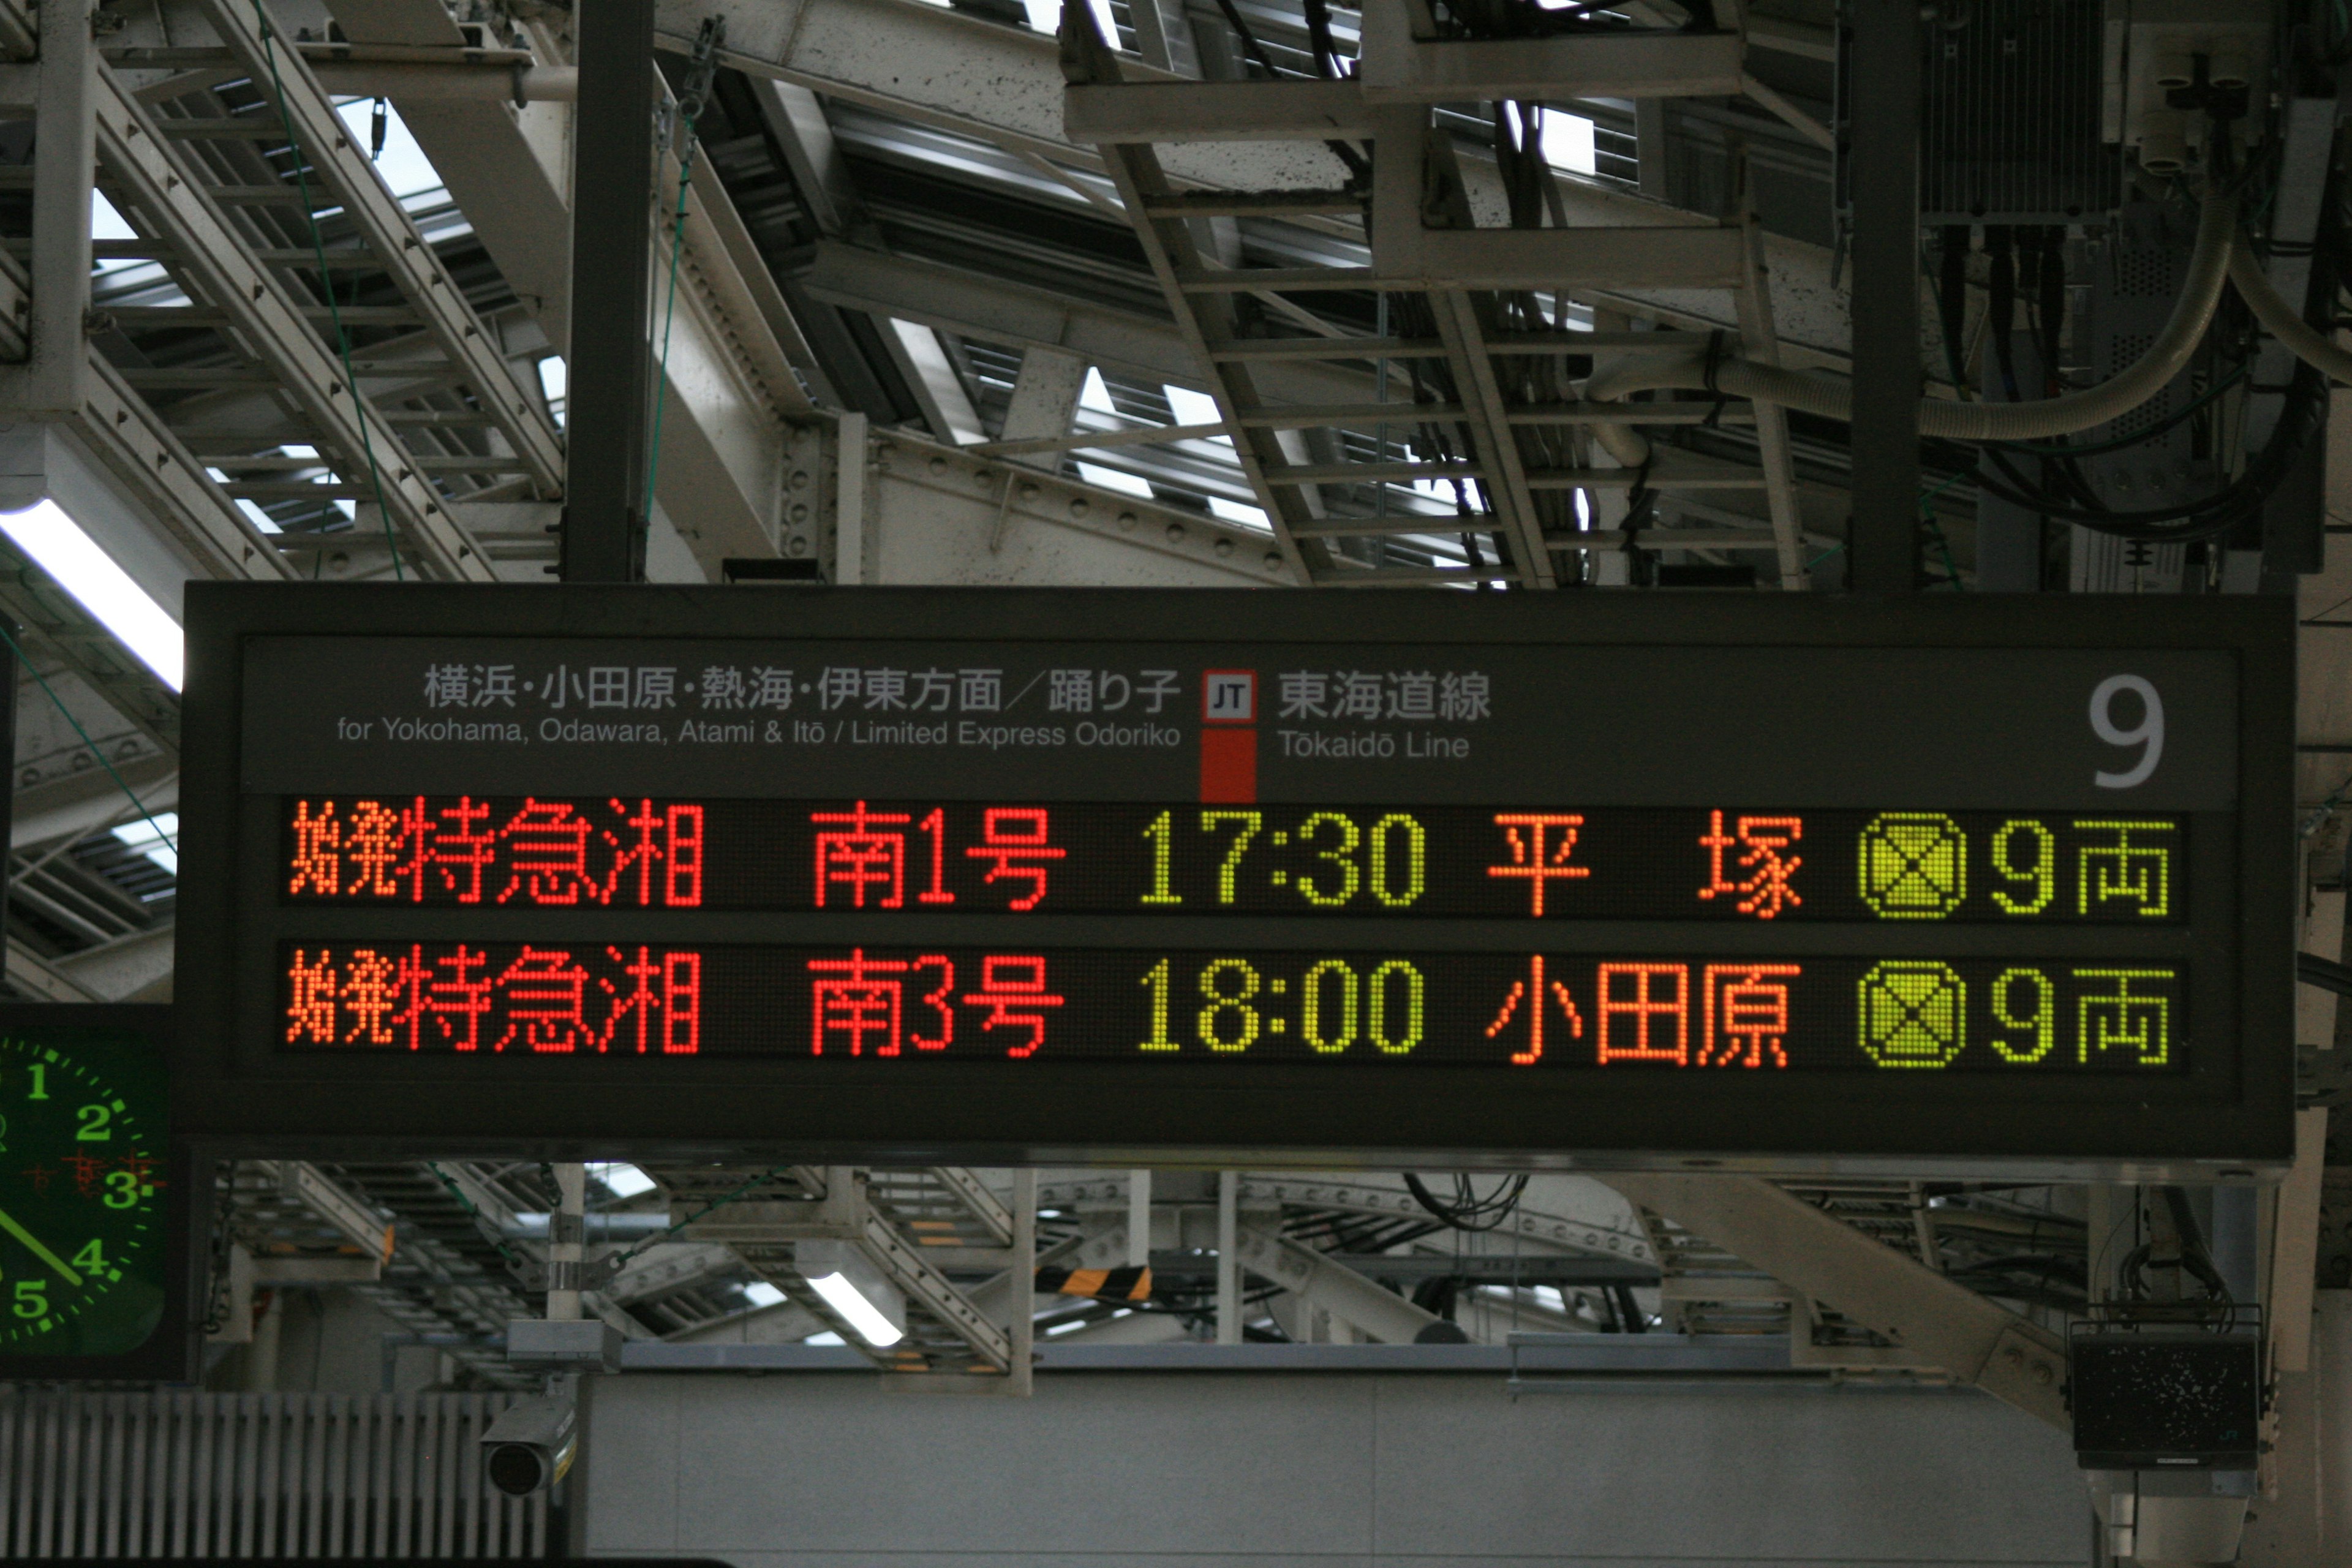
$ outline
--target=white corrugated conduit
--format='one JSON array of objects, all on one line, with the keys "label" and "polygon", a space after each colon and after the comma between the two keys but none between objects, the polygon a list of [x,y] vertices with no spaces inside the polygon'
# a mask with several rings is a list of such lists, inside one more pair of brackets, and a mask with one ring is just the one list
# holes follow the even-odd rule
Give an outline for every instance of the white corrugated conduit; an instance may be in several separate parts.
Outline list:
[{"label": "white corrugated conduit", "polygon": [[2242,236],[2238,237],[2231,249],[2229,264],[2229,279],[2262,325],[2301,360],[2336,383],[2352,384],[2352,353],[2337,346],[2329,337],[2303,321],[2299,312],[2277,293]]},{"label": "white corrugated conduit", "polygon": [[[2299,355],[2336,378],[2352,382],[2352,358],[2304,326],[2264,281],[2238,236],[2235,196],[2216,194],[2204,203],[2186,284],[2162,332],[2139,361],[2099,386],[2046,400],[2015,403],[1924,401],[1919,416],[1923,436],[1976,441],[2035,441],[2074,434],[2110,421],[2149,400],[2176,378],[2204,335],[2219,303],[2225,279],[2233,279],[2263,323]],[[1638,355],[1593,375],[1586,384],[1585,398],[1596,402],[1616,401],[1643,390],[1675,389],[1712,391],[1843,421],[1852,418],[1852,386],[1847,381],[1731,359],[1717,363],[1710,385],[1706,355],[1693,353],[1671,357]],[[1650,460],[1650,442],[1633,426],[1595,426],[1595,437],[1623,465],[1637,468]]]}]

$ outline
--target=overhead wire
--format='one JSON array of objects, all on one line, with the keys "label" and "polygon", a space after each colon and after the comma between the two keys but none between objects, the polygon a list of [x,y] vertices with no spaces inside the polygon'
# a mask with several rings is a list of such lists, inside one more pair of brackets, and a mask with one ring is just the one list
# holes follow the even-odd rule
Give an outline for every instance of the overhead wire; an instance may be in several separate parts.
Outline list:
[{"label": "overhead wire", "polygon": [[122,777],[82,724],[25,652],[13,633],[0,622],[0,641],[4,641],[18,664],[33,678],[82,742],[87,750],[126,797],[137,814],[165,846],[177,852],[176,835],[165,833],[152,812]]},{"label": "overhead wire", "polygon": [[1451,1202],[1438,1198],[1417,1173],[1408,1172],[1402,1181],[1418,1205],[1454,1230],[1474,1234],[1497,1229],[1517,1208],[1529,1180],[1526,1173],[1506,1178],[1492,1194],[1475,1194],[1469,1173],[1457,1173],[1454,1175],[1454,1195]]},{"label": "overhead wire", "polygon": [[740,1199],[788,1168],[782,1164],[763,1170],[721,1196],[713,1200],[690,1215],[644,1238],[621,1253],[612,1260],[612,1267],[617,1268],[639,1255],[650,1247],[707,1216],[717,1210]]},{"label": "overhead wire", "polygon": [[349,331],[344,322],[327,258],[322,232],[309,192],[306,158],[288,103],[274,47],[274,30],[260,0],[252,0],[266,62],[268,66],[280,123],[288,138],[299,198],[310,232],[322,290],[344,373],[344,385],[352,399],[353,415],[396,582],[405,579],[389,509],[385,502],[379,465],[373,452],[368,408],[362,397],[353,363]]}]

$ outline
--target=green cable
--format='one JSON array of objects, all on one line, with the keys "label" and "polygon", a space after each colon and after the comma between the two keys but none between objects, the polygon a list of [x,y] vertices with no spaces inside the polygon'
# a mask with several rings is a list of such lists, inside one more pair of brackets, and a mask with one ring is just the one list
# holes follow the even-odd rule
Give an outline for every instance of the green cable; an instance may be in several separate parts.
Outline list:
[{"label": "green cable", "polygon": [[1948,539],[1934,513],[1930,503],[1939,495],[1958,483],[1964,475],[1965,471],[1948,476],[1941,482],[1922,493],[1919,502],[1921,522],[1925,523],[1942,553],[1949,582],[1955,590],[1963,589],[1957,565],[1951,552]]},{"label": "green cable", "polygon": [[366,408],[353,367],[348,332],[342,322],[320,227],[309,194],[303,151],[289,113],[273,46],[271,26],[259,0],[252,0],[280,118],[291,148],[297,185],[311,237],[320,278],[361,437],[362,448],[397,582],[405,582],[400,557],[373,452]]},{"label": "green cable", "polygon": [[614,1267],[617,1268],[664,1238],[697,1222],[723,1206],[740,1198],[788,1167],[780,1164],[761,1172],[686,1218],[676,1222],[624,1251],[614,1261]]},{"label": "green cable", "polygon": [[[1955,474],[1922,494],[1920,501],[1923,521],[1927,518],[1927,503],[1958,481],[1964,475]],[[1831,545],[1820,554],[1806,563],[1804,570],[1808,573],[1844,550],[1844,542],[1840,542]],[[1947,542],[1946,553],[1948,567],[1951,563]],[[1957,583],[1957,568],[1953,567],[1955,580]],[[1940,526],[1937,531],[1940,539]]]},{"label": "green cable", "polygon": [[1948,539],[1939,522],[1923,506],[1923,520],[1942,555],[1949,584],[1957,591],[1965,591],[1949,545]]},{"label": "green cable", "polygon": [[660,351],[656,367],[656,384],[648,455],[648,471],[642,511],[648,526],[652,514],[660,453],[660,439],[666,400],[666,372],[671,329],[675,319],[675,302],[693,159],[698,139],[690,118],[686,124],[686,145],[681,156],[681,174],[674,229]]},{"label": "green cable", "polygon": [[152,815],[123,779],[71,710],[62,701],[46,679],[26,655],[12,633],[0,623],[0,640],[5,640],[12,653],[26,670],[30,673],[96,759],[161,840],[177,854],[176,839],[163,830]]},{"label": "green cable", "polygon": [[426,1162],[427,1168],[476,1222],[478,1230],[487,1237],[499,1255],[511,1264],[526,1264],[530,1261],[513,1250],[466,1194],[458,1184],[441,1170],[437,1162]]}]

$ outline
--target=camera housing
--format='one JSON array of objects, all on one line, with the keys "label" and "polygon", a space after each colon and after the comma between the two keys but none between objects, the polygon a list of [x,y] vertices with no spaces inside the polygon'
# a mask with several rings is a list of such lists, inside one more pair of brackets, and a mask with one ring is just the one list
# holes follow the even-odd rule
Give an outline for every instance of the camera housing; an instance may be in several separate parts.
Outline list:
[{"label": "camera housing", "polygon": [[510,1496],[527,1496],[552,1486],[567,1473],[576,1456],[578,1444],[575,1405],[568,1398],[541,1397],[522,1401],[498,1415],[480,1437],[488,1479],[498,1490]]}]

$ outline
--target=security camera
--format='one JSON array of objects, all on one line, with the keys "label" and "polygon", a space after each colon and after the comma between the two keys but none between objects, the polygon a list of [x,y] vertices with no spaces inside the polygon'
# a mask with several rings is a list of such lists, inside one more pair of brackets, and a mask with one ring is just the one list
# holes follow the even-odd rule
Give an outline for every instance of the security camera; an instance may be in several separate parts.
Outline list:
[{"label": "security camera", "polygon": [[520,1498],[551,1487],[563,1477],[572,1464],[577,1449],[575,1406],[568,1399],[543,1397],[523,1401],[499,1414],[480,1437],[488,1480],[501,1492]]}]

